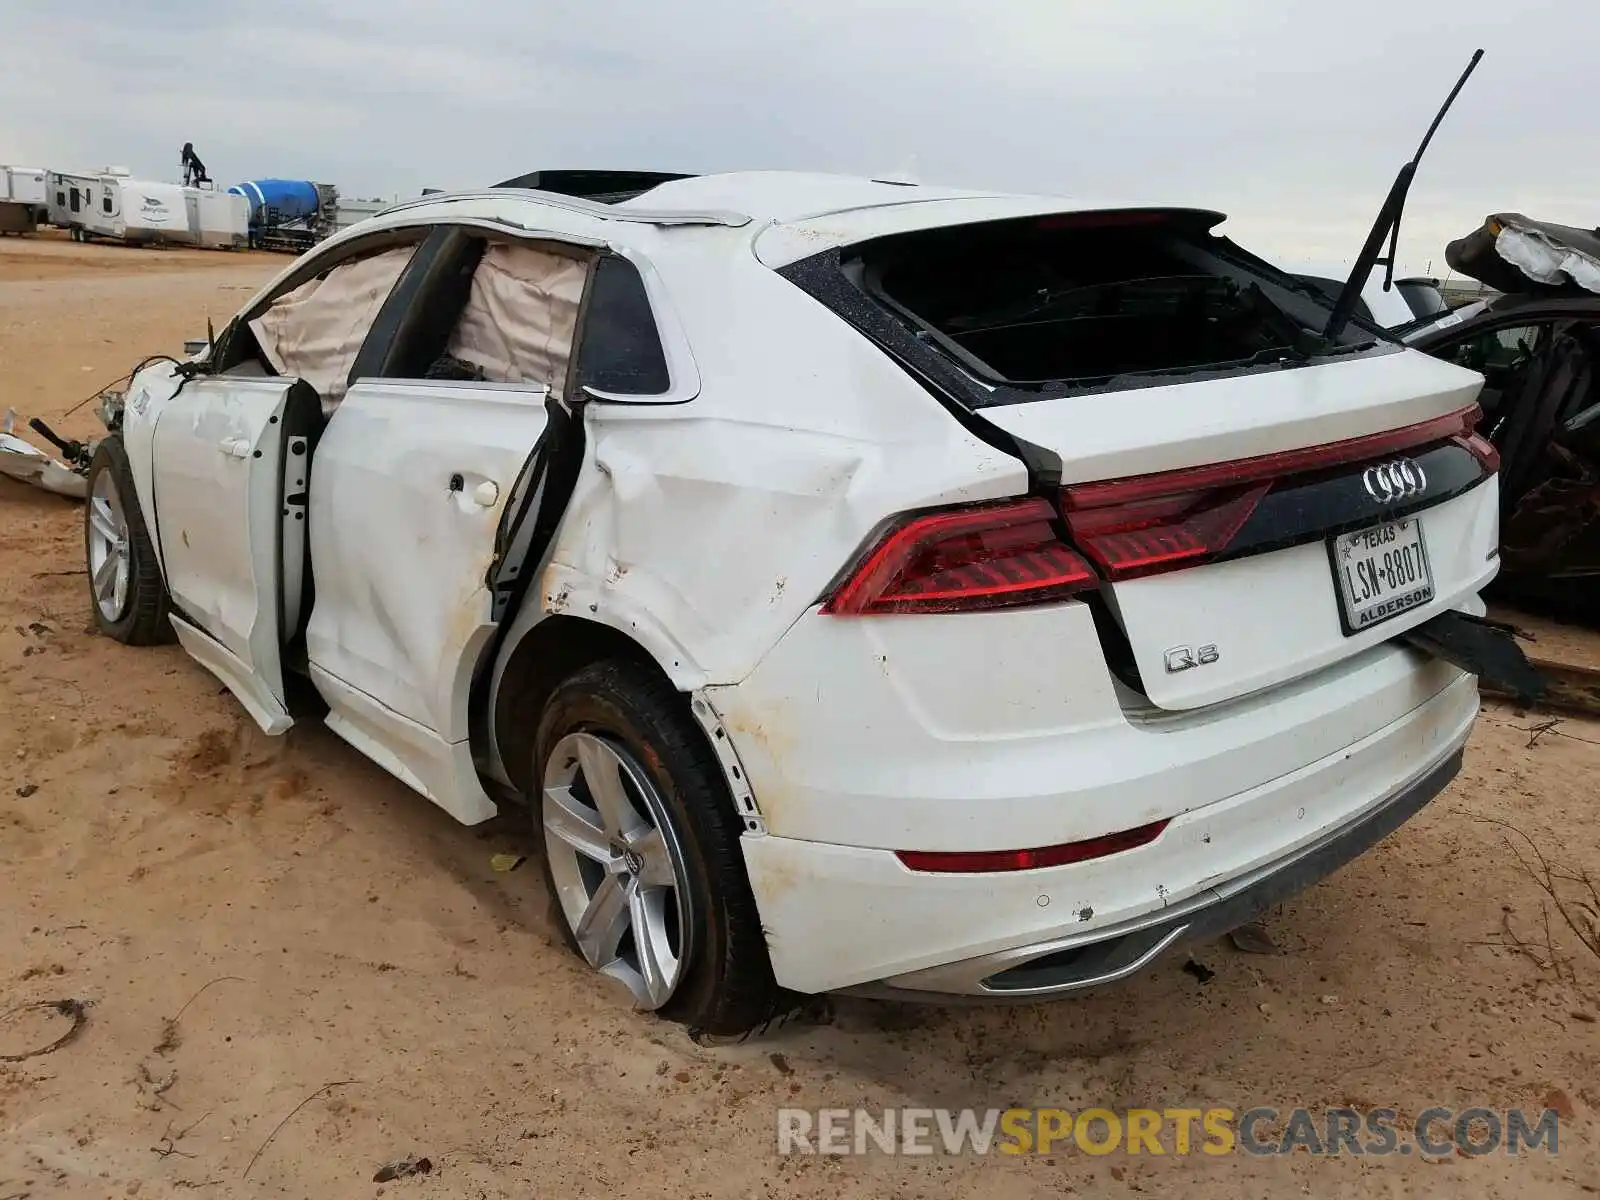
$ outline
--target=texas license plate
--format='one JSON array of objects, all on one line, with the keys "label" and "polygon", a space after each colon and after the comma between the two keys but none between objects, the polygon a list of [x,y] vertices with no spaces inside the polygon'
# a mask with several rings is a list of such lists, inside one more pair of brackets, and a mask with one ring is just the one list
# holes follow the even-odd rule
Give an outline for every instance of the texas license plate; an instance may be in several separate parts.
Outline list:
[{"label": "texas license plate", "polygon": [[1330,543],[1330,552],[1339,595],[1341,620],[1345,635],[1353,635],[1419,606],[1427,604],[1434,598],[1435,591],[1419,518],[1412,517],[1337,536]]}]

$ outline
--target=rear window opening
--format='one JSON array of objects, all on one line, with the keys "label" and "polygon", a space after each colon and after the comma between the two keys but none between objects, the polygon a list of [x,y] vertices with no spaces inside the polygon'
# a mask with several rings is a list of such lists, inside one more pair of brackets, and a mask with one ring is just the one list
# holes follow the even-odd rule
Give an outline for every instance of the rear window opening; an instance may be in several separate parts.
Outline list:
[{"label": "rear window opening", "polygon": [[1354,322],[1331,344],[1321,338],[1332,304],[1320,290],[1286,275],[1209,232],[1214,214],[1181,211],[1109,213],[1011,220],[901,234],[862,245],[840,263],[848,275],[918,337],[984,380],[1026,387],[1093,387],[1134,382],[1139,377],[1270,367],[1375,344],[1378,331]]}]

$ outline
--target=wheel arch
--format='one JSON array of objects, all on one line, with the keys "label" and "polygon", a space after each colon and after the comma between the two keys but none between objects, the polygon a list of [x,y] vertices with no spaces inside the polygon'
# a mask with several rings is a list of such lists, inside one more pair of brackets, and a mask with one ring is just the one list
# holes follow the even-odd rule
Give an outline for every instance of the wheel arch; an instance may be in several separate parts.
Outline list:
[{"label": "wheel arch", "polygon": [[717,714],[703,693],[703,674],[680,657],[668,659],[670,668],[638,638],[606,621],[558,613],[545,613],[510,636],[499,655],[477,737],[482,739],[490,766],[518,795],[532,795],[531,767],[518,740],[518,730],[534,730],[551,695],[564,680],[591,663],[609,659],[628,660],[662,677],[684,701],[685,710],[703,732],[722,769],[723,781],[748,834],[765,832],[744,768]]}]

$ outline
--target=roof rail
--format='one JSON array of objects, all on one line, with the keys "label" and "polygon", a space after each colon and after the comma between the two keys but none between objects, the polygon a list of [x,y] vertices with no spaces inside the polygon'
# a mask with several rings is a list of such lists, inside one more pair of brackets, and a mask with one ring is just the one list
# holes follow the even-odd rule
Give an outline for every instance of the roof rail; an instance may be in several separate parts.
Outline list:
[{"label": "roof rail", "polygon": [[550,170],[530,172],[492,186],[496,188],[528,189],[605,203],[616,203],[634,198],[661,184],[693,177],[687,174],[631,170]]},{"label": "roof rail", "polygon": [[627,207],[593,200],[537,190],[502,186],[492,189],[421,196],[399,202],[382,210],[375,216],[386,216],[423,205],[433,205],[502,198],[509,192],[516,192],[524,199],[603,220],[659,226],[723,226],[735,228],[749,225],[752,219],[749,215],[725,210],[659,210]]}]

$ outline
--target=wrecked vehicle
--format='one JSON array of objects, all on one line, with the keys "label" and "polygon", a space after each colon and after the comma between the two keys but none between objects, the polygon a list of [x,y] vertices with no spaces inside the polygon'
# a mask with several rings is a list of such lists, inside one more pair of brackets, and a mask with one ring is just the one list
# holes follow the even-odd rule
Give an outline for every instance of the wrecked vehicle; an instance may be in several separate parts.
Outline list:
[{"label": "wrecked vehicle", "polygon": [[546,191],[495,189],[407,202],[324,242],[269,283],[193,360],[153,362],[136,373],[90,468],[85,537],[96,624],[130,645],[176,638],[273,735],[308,713],[463,823],[526,804],[543,834],[545,879],[575,952],[647,1010],[719,1034],[756,1028],[800,993],[1039,999],[1130,976],[1173,945],[1235,927],[1362,852],[1417,811],[1454,777],[1479,704],[1472,666],[1481,590],[1495,574],[1496,451],[1474,431],[1481,377],[1331,314],[1327,300],[1218,235],[1220,213],[1178,208],[1078,209],[1064,201],[775,172],[642,181],[609,203]]},{"label": "wrecked vehicle", "polygon": [[1496,214],[1474,232],[1448,245],[1445,257],[1453,269],[1500,291],[1494,299],[1477,302],[1406,335],[1408,345],[1483,374],[1487,382],[1479,400],[1485,415],[1481,431],[1498,447],[1502,459],[1500,487],[1502,569],[1494,591],[1508,599],[1593,624],[1600,606],[1600,397],[1595,370],[1600,352],[1600,232],[1530,220],[1519,214]]}]

